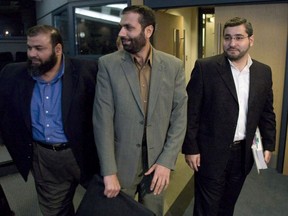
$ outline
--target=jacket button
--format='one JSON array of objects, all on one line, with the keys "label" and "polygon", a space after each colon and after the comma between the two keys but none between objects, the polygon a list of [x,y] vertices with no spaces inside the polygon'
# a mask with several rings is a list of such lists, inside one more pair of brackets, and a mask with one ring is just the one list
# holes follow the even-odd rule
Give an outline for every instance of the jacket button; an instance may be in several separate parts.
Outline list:
[{"label": "jacket button", "polygon": [[137,147],[141,147],[141,144],[136,144]]}]

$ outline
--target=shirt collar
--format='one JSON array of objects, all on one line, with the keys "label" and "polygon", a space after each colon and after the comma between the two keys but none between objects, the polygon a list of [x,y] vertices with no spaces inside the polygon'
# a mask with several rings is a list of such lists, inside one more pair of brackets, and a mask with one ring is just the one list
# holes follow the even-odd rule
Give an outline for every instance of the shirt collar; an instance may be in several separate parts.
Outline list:
[{"label": "shirt collar", "polygon": [[[248,56],[247,63],[245,67],[246,69],[246,67],[249,68],[250,68],[250,67],[253,63],[252,59],[251,58],[249,54]],[[233,61],[231,61],[228,59],[230,66],[236,68],[232,62]]]},{"label": "shirt collar", "polygon": [[[153,57],[152,59],[153,53],[153,48],[151,44],[150,46],[148,56],[148,58],[147,58],[145,63],[148,63],[152,68],[152,61]],[[136,64],[138,64],[137,60],[133,54],[130,54],[132,61]]]}]

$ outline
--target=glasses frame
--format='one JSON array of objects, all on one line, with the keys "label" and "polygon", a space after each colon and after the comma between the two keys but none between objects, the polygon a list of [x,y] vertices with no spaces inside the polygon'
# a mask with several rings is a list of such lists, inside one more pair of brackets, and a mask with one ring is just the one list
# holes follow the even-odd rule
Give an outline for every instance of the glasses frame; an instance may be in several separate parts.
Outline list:
[{"label": "glasses frame", "polygon": [[247,38],[251,38],[250,37],[248,34],[247,36],[241,35],[229,36],[231,35],[225,35],[223,38],[225,42],[232,42],[232,40],[237,41],[235,42],[240,42]]}]

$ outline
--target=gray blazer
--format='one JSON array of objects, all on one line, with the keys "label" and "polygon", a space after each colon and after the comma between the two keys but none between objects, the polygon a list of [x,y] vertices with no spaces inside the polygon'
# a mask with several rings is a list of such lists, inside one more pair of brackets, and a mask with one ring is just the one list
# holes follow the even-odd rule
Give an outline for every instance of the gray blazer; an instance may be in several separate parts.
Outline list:
[{"label": "gray blazer", "polygon": [[[129,53],[123,50],[104,56],[99,59],[99,71],[97,77],[97,84],[94,105],[94,110],[93,117],[95,140],[100,160],[101,174],[105,176],[117,173],[121,186],[128,187],[132,184],[138,168],[138,162],[141,157],[141,147],[144,128],[144,111],[141,102],[139,80],[134,63]],[[185,84],[184,71],[180,60],[172,56],[153,49],[152,68],[150,86],[146,134],[147,132],[148,166],[150,167],[155,163],[160,164],[168,168],[173,169],[179,152],[184,139],[187,120],[187,96],[185,88]]]}]

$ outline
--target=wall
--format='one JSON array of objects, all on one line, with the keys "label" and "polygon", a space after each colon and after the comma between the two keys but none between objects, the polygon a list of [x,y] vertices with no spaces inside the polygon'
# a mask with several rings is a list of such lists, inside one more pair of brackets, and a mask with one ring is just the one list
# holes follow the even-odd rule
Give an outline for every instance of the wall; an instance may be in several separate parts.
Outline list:
[{"label": "wall", "polygon": [[18,51],[22,52],[26,52],[27,50],[26,36],[24,39],[8,40],[0,40],[0,52],[11,52],[15,61],[15,53]]},{"label": "wall", "polygon": [[[215,9],[216,27],[220,22],[223,27],[223,25],[227,19],[237,16],[246,17],[253,24],[255,40],[254,45],[251,49],[250,52],[251,57],[257,60],[267,64],[272,68],[274,99],[274,106],[276,115],[277,127],[277,135],[275,156],[278,150],[278,145],[280,126],[282,108],[283,94],[286,57],[287,32],[288,20],[288,4],[263,4],[261,5],[233,6],[217,7]],[[271,165],[271,166],[275,167],[276,159],[274,156]]]},{"label": "wall", "polygon": [[52,24],[52,20],[51,13],[53,10],[57,9],[62,6],[71,1],[67,0],[42,0],[44,1],[40,1],[36,2],[36,17],[37,23],[46,24]]},{"label": "wall", "polygon": [[[288,146],[287,148],[288,144],[288,140],[286,137],[286,143],[285,147],[286,145],[285,154],[284,163],[283,170],[283,174],[288,175]],[[287,129],[286,134],[288,134],[288,126]]]},{"label": "wall", "polygon": [[165,12],[175,15],[183,17],[185,34],[185,76],[186,82],[187,84],[190,79],[190,75],[195,62],[197,58],[198,42],[198,11],[196,7],[191,8],[189,7],[185,8],[181,8],[169,9]]}]

